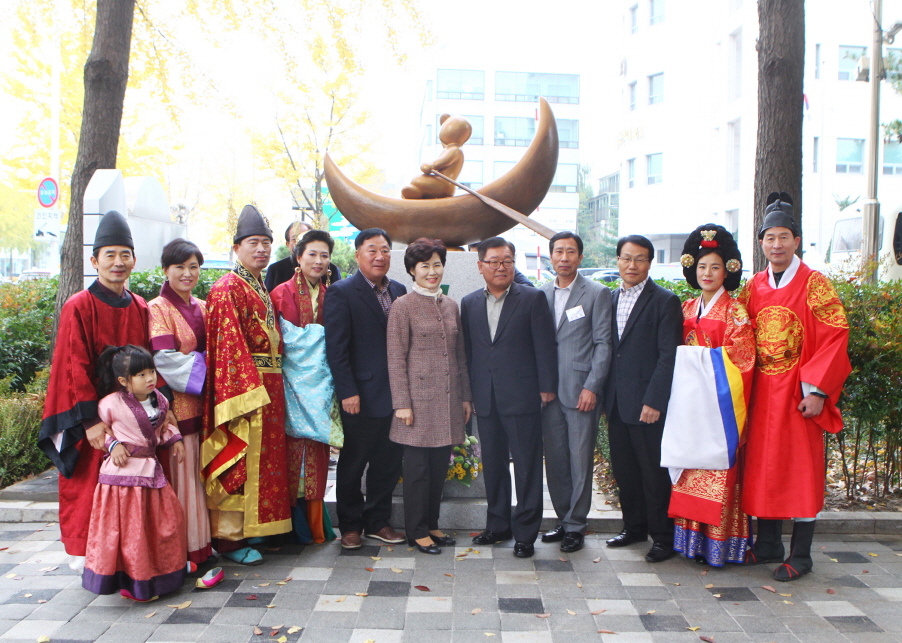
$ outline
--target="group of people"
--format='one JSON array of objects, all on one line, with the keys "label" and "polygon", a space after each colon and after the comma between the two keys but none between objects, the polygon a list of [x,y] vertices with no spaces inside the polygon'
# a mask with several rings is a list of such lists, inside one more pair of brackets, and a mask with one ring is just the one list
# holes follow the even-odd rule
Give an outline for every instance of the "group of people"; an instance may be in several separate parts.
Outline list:
[{"label": "group of people", "polygon": [[[106,213],[97,229],[91,262],[99,278],[64,304],[56,342],[39,444],[59,469],[61,539],[87,589],[144,601],[182,586],[186,574],[215,553],[247,566],[263,562],[259,546],[267,537],[292,532],[300,542],[324,542],[336,537],[323,504],[331,447],[341,447],[336,473],[336,508],[341,547],[356,550],[366,537],[436,555],[456,542],[439,526],[442,491],[454,446],[463,442],[472,417],[479,428],[488,507],[485,528],[472,541],[483,546],[513,539],[515,557],[532,557],[542,518],[543,465],[558,525],[540,537],[571,553],[583,548],[590,510],[596,438],[602,412],[607,418],[610,453],[624,518],[623,531],[606,542],[612,548],[653,539],[645,560],[660,563],[678,552],[711,564],[780,562],[774,578],[790,581],[810,571],[814,517],[823,505],[823,432],[842,428],[836,402],[849,369],[845,313],[828,280],[796,258],[799,238],[788,194],[772,196],[758,240],[770,264],[738,294],[742,262],[733,237],[723,227],[706,223],[689,236],[681,259],[688,283],[702,294],[684,303],[648,277],[655,246],[638,234],[619,239],[616,256],[623,283],[614,291],[578,273],[584,249],[579,235],[561,231],[548,244],[556,278],[538,289],[515,281],[515,247],[499,236],[477,245],[477,267],[486,285],[456,302],[441,289],[447,250],[440,240],[421,238],[406,248],[403,261],[412,289],[389,278],[392,239],[381,229],[362,230],[355,239],[357,272],[344,279],[330,260],[335,243],[327,233],[292,224],[285,235],[291,256],[269,267],[273,232],[254,205],[241,210],[234,239],[235,268],[216,282],[204,303],[192,295],[204,257],[194,243],[176,238],[163,251],[164,286],[149,304],[125,288],[136,258],[128,222],[117,212]],[[391,525],[392,493],[403,478],[404,534]],[[781,544],[782,519],[795,519],[789,557]],[[748,515],[758,517],[758,536],[751,546]],[[511,460],[517,501],[512,508]],[[198,586],[218,582],[208,574]]]}]

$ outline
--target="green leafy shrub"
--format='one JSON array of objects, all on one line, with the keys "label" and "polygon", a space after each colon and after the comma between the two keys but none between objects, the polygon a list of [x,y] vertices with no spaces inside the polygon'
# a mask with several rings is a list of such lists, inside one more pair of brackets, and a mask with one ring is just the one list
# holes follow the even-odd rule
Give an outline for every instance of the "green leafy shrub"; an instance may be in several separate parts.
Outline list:
[{"label": "green leafy shrub", "polygon": [[47,370],[38,373],[36,378],[26,387],[26,392],[13,392],[10,387],[11,377],[0,381],[0,487],[4,487],[49,468],[50,464],[43,452],[37,446],[37,442],[43,409],[47,383]]},{"label": "green leafy shrub", "polygon": [[0,379],[9,378],[10,390],[22,392],[38,371],[49,363],[49,345],[58,279],[28,280],[14,284],[0,284]]}]

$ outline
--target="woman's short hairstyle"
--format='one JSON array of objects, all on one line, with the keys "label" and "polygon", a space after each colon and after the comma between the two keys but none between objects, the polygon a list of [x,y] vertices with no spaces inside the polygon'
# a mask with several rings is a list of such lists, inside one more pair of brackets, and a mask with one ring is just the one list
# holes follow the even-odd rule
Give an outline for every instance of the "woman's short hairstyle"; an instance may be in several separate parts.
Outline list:
[{"label": "woman's short hairstyle", "polygon": [[421,237],[409,245],[405,251],[404,260],[404,265],[407,272],[413,276],[413,270],[416,264],[427,261],[431,258],[433,254],[437,253],[442,264],[445,265],[447,253],[447,249],[442,241],[438,239],[432,239]]},{"label": "woman's short hairstyle", "polygon": [[653,243],[645,237],[640,235],[629,235],[620,238],[617,243],[616,252],[617,256],[619,256],[622,248],[625,244],[630,243],[645,248],[649,254],[648,259],[651,264],[655,257],[655,249]]},{"label": "woman's short hairstyle", "polygon": [[328,232],[317,230],[310,230],[297,240],[294,249],[294,255],[296,259],[300,258],[309,243],[315,241],[325,242],[329,249],[330,256],[334,249],[334,240]]},{"label": "woman's short hairstyle", "polygon": [[181,238],[176,238],[165,245],[162,252],[161,261],[161,265],[164,270],[170,266],[182,264],[190,260],[193,255],[201,266],[204,262],[204,258],[198,246],[192,242]]}]

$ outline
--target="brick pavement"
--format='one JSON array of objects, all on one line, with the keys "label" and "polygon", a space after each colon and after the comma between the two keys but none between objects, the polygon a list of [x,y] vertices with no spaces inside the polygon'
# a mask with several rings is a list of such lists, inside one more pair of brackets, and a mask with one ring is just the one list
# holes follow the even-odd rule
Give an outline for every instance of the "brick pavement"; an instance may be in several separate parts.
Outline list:
[{"label": "brick pavement", "polygon": [[[135,604],[116,595],[99,597],[80,588],[80,578],[68,569],[56,523],[0,523],[0,592],[0,642],[35,641],[46,635],[52,642],[93,641],[122,643],[188,641],[243,643],[247,641],[376,642],[567,642],[598,641],[624,643],[699,641],[702,635],[719,643],[748,642],[902,642],[902,536],[822,534],[814,538],[815,573],[793,583],[774,583],[768,567],[716,569],[680,558],[654,565],[644,562],[645,545],[616,550],[605,548],[602,534],[589,535],[586,548],[574,554],[561,554],[557,546],[538,543],[534,559],[515,559],[509,546],[469,547],[469,532],[457,532],[460,547],[430,557],[401,546],[378,546],[376,540],[355,552],[344,551],[335,543],[316,546],[286,546],[264,553],[265,565],[247,568],[226,562],[226,581],[212,590],[197,590],[188,584],[179,592],[147,604]],[[170,606],[188,601],[192,604],[181,610]],[[274,637],[271,627],[283,626]],[[777,594],[761,587],[773,586]]]}]

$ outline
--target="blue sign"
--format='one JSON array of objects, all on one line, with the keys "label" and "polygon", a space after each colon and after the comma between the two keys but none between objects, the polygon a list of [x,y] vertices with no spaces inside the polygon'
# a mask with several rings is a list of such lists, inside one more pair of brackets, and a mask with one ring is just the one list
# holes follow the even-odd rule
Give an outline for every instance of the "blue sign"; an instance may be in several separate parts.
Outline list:
[{"label": "blue sign", "polygon": [[53,178],[48,177],[41,180],[38,187],[37,195],[39,204],[45,208],[52,208],[56,203],[59,196],[59,191],[57,183]]}]

